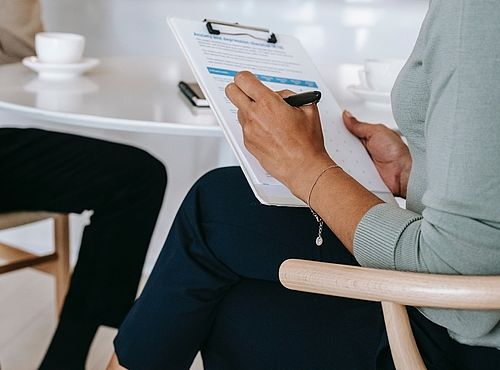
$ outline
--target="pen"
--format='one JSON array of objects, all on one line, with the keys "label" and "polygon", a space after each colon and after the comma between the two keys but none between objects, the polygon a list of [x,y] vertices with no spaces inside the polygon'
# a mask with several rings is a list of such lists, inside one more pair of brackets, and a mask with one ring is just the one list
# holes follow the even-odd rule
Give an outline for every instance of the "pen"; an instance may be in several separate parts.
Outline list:
[{"label": "pen", "polygon": [[309,91],[311,92],[306,92],[290,96],[286,98],[284,98],[285,102],[294,107],[299,107],[305,105],[319,102],[321,98],[321,92],[319,91]]},{"label": "pen", "polygon": [[189,85],[182,81],[181,80],[178,84],[178,86],[180,89],[186,96],[195,106],[199,99],[198,98],[189,86]]}]

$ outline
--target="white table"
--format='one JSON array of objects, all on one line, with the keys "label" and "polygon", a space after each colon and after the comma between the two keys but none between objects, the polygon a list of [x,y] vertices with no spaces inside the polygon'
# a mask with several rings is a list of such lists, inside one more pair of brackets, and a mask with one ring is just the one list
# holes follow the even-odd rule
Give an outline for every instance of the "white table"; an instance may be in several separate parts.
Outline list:
[{"label": "white table", "polygon": [[20,64],[7,65],[0,67],[0,108],[15,113],[34,119],[95,128],[122,130],[134,132],[157,133],[172,135],[187,135],[220,136],[221,132],[214,116],[210,113],[195,114],[179,93],[176,84],[182,79],[193,80],[192,75],[182,60],[167,60],[160,58],[110,58],[101,61],[101,65],[82,77],[66,80],[40,80],[36,74]]},{"label": "white table", "polygon": [[[144,58],[122,57],[102,59],[102,64],[85,76],[71,80],[41,80],[32,72],[20,64],[9,65],[0,67],[0,108],[33,119],[87,127],[169,135],[210,136],[221,136],[221,131],[213,114],[202,109],[192,109],[178,90],[177,83],[181,80],[194,81],[192,74],[183,60],[162,58]],[[389,107],[368,106],[346,91],[347,86],[358,82],[357,75],[360,65],[338,64],[320,68],[342,108],[348,108],[362,119],[394,125]]]}]

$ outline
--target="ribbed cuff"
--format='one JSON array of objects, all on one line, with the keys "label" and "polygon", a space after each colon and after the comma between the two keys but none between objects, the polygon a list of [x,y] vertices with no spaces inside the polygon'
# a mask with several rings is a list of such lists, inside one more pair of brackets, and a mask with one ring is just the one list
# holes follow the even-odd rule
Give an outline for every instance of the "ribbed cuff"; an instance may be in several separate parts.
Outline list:
[{"label": "ribbed cuff", "polygon": [[363,266],[384,269],[396,269],[395,253],[396,247],[401,236],[405,229],[414,222],[422,219],[422,216],[414,212],[402,209],[395,205],[385,203],[374,206],[370,209],[361,220],[356,229],[354,239],[354,254],[359,264]]}]

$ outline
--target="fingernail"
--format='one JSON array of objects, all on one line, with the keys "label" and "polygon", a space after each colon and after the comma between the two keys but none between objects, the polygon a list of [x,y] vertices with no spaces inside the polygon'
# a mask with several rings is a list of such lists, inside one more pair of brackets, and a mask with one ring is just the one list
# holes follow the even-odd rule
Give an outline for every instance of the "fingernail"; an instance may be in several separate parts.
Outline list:
[{"label": "fingernail", "polygon": [[354,117],[348,110],[344,110],[344,114],[349,118],[354,118]]}]

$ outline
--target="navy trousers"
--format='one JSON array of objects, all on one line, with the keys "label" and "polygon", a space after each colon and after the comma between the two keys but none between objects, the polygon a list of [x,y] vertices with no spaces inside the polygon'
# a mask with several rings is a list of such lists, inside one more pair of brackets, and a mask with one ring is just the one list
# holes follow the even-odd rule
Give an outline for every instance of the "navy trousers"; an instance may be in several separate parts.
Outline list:
[{"label": "navy trousers", "polygon": [[85,228],[78,259],[61,315],[59,327],[42,366],[44,370],[83,369],[88,348],[98,325],[119,326],[134,302],[145,257],[161,206],[167,181],[165,168],[160,162],[144,151],[128,146],[78,136],[33,129],[1,128],[0,133],[0,212],[27,211],[46,211],[70,213],[80,213],[85,210],[94,210],[90,225]]},{"label": "navy trousers", "polygon": [[[276,370],[337,369],[342,370],[393,369],[380,305],[375,303],[289,291],[279,285],[277,268],[289,257],[356,265],[356,261],[330,230],[325,230],[323,247],[316,247],[317,224],[307,209],[262,206],[255,198],[238,167],[212,171],[196,183],[181,206],[154,270],[144,290],[122,325],[115,341],[115,348],[121,364],[131,370],[179,370],[188,369],[197,351],[202,350],[206,370]],[[430,369],[493,369],[491,359],[500,364],[500,352],[493,349],[463,346],[451,340],[444,329],[425,319],[416,309],[410,309],[416,337]],[[484,366],[478,365],[478,357],[484,359]]]}]

